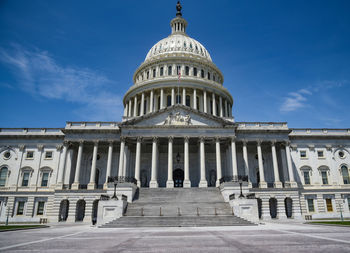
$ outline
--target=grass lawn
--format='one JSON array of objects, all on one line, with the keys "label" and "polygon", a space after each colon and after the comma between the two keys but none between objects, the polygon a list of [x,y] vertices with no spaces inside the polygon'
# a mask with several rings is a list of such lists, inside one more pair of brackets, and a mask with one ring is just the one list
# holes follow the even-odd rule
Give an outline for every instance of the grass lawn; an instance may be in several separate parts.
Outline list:
[{"label": "grass lawn", "polygon": [[331,225],[335,225],[350,226],[350,221],[313,221],[315,222],[310,222],[308,223],[317,224],[322,224]]},{"label": "grass lawn", "polygon": [[20,229],[37,228],[44,227],[48,227],[44,225],[12,225],[4,226],[6,225],[1,225],[0,227],[0,231],[11,230]]}]

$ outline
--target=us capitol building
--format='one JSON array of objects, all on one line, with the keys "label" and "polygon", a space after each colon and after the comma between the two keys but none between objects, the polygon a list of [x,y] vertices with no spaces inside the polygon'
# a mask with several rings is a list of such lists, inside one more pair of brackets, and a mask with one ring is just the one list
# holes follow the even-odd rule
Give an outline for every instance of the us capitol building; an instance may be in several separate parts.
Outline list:
[{"label": "us capitol building", "polygon": [[[178,2],[176,17],[170,21],[171,34],[158,42],[149,50],[143,63],[138,67],[133,76],[133,84],[123,97],[124,113],[121,122],[67,122],[65,128],[0,128],[0,221],[19,222],[91,222],[96,220],[101,194],[105,198],[111,197],[114,193],[131,207],[142,199],[143,193],[152,191],[156,194],[172,194],[178,190],[189,197],[194,192],[219,192],[219,197],[224,204],[232,203],[242,194],[255,202],[259,219],[310,219],[350,217],[350,129],[293,129],[288,127],[286,122],[236,122],[232,113],[234,99],[225,87],[223,74],[213,62],[205,46],[186,34],[187,22],[182,16],[181,7]],[[215,207],[215,214],[221,210]],[[128,207],[124,207],[124,212],[128,212]]]}]

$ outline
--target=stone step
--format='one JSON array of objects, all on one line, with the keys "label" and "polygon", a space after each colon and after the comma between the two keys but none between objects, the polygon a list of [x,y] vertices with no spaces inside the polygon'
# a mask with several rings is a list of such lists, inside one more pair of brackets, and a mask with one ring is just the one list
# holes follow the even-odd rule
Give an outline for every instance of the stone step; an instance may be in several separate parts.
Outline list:
[{"label": "stone step", "polygon": [[252,223],[238,217],[234,216],[193,216],[167,217],[156,217],[145,216],[141,217],[122,217],[118,219],[99,227],[104,228],[130,227],[188,227],[211,226],[239,226],[256,225]]}]

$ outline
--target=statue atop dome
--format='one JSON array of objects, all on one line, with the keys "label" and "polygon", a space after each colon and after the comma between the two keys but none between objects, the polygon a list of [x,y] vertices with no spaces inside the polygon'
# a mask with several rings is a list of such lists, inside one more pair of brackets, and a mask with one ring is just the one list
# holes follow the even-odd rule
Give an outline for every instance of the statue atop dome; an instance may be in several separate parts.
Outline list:
[{"label": "statue atop dome", "polygon": [[176,6],[176,10],[177,10],[176,16],[182,16],[182,15],[181,11],[182,7],[180,3],[180,1],[178,1]]}]

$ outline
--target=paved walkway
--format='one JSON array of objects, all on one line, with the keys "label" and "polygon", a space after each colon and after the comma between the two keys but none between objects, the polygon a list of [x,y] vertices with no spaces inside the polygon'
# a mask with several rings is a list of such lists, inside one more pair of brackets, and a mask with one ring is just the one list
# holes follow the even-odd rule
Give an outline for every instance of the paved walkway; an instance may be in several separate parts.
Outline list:
[{"label": "paved walkway", "polygon": [[294,224],[284,224],[268,223],[264,225],[244,227],[169,228],[136,228],[100,229],[84,225],[74,226],[56,226],[49,228],[1,233],[0,240],[0,252],[83,252],[204,252],[255,252],[263,253],[272,252],[276,253],[291,252],[349,252],[350,246],[350,228],[329,226]]}]

